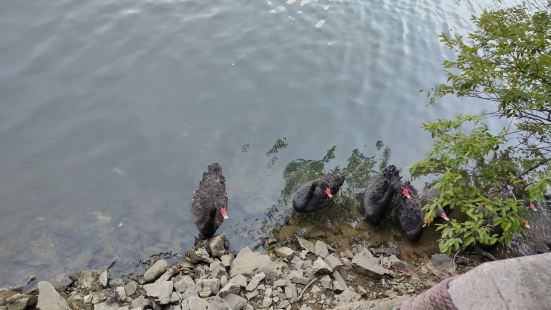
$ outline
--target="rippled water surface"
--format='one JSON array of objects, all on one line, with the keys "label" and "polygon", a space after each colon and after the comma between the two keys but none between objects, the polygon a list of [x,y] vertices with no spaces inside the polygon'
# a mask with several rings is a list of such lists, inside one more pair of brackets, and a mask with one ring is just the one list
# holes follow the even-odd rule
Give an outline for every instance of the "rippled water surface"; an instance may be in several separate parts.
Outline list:
[{"label": "rippled water surface", "polygon": [[469,16],[480,12],[484,4],[478,1],[280,1],[97,0],[93,1],[53,0],[14,1],[0,1],[0,285],[16,283],[31,273],[47,280],[84,266],[95,267],[119,257],[116,268],[123,270],[148,255],[159,251],[180,251],[191,244],[196,230],[190,219],[190,197],[208,163],[219,161],[226,175],[231,217],[220,230],[228,234],[234,247],[248,244],[265,231],[255,229],[271,207],[289,208],[279,200],[284,183],[282,173],[286,163],[299,158],[320,159],[332,145],[338,145],[332,165],[344,164],[354,147],[367,154],[376,153],[375,142],[381,140],[392,149],[392,162],[404,168],[427,152],[431,141],[418,126],[422,121],[478,109],[480,103],[454,104],[457,99],[448,99],[436,109],[427,109],[425,96],[417,92],[445,79],[440,63],[450,54],[438,41],[439,32],[467,32],[473,28]]}]

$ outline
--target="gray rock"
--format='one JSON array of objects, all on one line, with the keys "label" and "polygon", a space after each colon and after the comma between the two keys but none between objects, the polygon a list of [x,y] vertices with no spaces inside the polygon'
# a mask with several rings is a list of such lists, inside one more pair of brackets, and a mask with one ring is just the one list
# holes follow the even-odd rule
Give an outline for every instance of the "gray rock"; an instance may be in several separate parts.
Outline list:
[{"label": "gray rock", "polygon": [[307,285],[309,281],[308,278],[304,277],[301,269],[298,271],[291,271],[289,274],[289,278],[292,283],[296,283],[304,285]]},{"label": "gray rock", "polygon": [[279,279],[274,282],[274,287],[281,287],[285,286],[286,282],[284,279]]},{"label": "gray rock", "polygon": [[101,286],[102,287],[104,288],[108,286],[109,278],[109,273],[107,269],[100,273],[99,278],[99,282]]},{"label": "gray rock", "polygon": [[110,303],[105,302],[98,304],[94,305],[94,310],[119,310],[120,308],[118,304],[116,303]]},{"label": "gray rock", "polygon": [[379,277],[385,275],[389,275],[393,276],[395,274],[390,270],[386,269],[378,264],[378,259],[373,256],[367,249],[365,249],[355,255],[352,261],[353,267],[361,273],[369,275],[373,275]]},{"label": "gray rock", "polygon": [[391,268],[401,270],[407,270],[408,268],[408,264],[398,259],[394,254],[387,257],[383,257],[383,256],[380,257],[381,261],[381,265],[386,268]]},{"label": "gray rock", "polygon": [[218,261],[213,261],[210,265],[209,270],[213,278],[221,279],[223,275],[227,277],[227,273],[225,267]]},{"label": "gray rock", "polygon": [[252,275],[255,271],[263,269],[271,269],[272,262],[269,256],[257,253],[252,251],[247,247],[239,252],[237,256],[233,261],[231,266],[230,273],[232,277],[236,275],[241,274],[248,276]]},{"label": "gray rock", "polygon": [[222,287],[226,285],[228,282],[228,280],[227,275],[223,275],[220,279],[220,283]]},{"label": "gray rock", "polygon": [[[23,310],[26,308],[33,308],[37,303],[37,297],[33,295],[29,295],[17,293],[15,293],[6,300],[7,306],[7,310]],[[0,300],[0,305],[2,302],[2,300]]]},{"label": "gray rock", "polygon": [[337,292],[341,292],[347,289],[348,288],[346,283],[338,271],[334,271],[333,274],[333,278],[335,279],[333,282],[333,290]]},{"label": "gray rock", "polygon": [[158,301],[161,305],[165,305],[170,303],[171,295],[173,288],[173,281],[167,281],[163,282],[158,282],[144,285],[143,287],[146,292],[147,296],[151,297]]},{"label": "gray rock", "polygon": [[168,268],[155,282],[163,282],[171,280],[171,279],[174,275],[178,273],[178,268],[174,267],[170,267],[172,268]]},{"label": "gray rock", "polygon": [[428,266],[433,272],[437,274],[441,272],[445,272],[450,274],[454,272],[455,270],[455,264],[452,258],[445,254],[435,254],[431,256],[431,261],[429,265]]},{"label": "gray rock", "polygon": [[223,298],[224,297],[230,294],[232,294],[239,295],[241,288],[242,287],[238,285],[231,282],[229,282],[219,291],[218,295]]},{"label": "gray rock", "polygon": [[233,310],[240,310],[247,304],[247,300],[244,298],[234,294],[229,294],[222,298],[230,307]]},{"label": "gray rock", "polygon": [[254,275],[249,283],[246,287],[246,290],[249,291],[256,289],[260,282],[265,278],[265,274],[261,272]]},{"label": "gray rock", "polygon": [[206,299],[209,305],[208,308],[208,310],[231,310],[230,306],[222,299],[220,297],[216,296],[213,296]]},{"label": "gray rock", "polygon": [[272,298],[271,298],[267,296],[265,296],[262,302],[262,307],[266,308],[270,306],[272,303]]},{"label": "gray rock", "polygon": [[[106,269],[99,269],[95,270],[90,270],[80,271],[76,276],[75,282],[75,286],[81,288],[85,290],[94,291],[98,290],[104,287],[105,281],[105,273]],[[100,278],[101,275],[101,280]]]},{"label": "gray rock", "polygon": [[352,290],[353,289],[348,288],[340,294],[335,296],[336,301],[340,303],[349,303],[360,300],[361,298],[361,296]]},{"label": "gray rock", "polygon": [[313,268],[314,273],[319,274],[328,274],[332,273],[333,270],[332,269],[321,257],[318,257],[316,261],[314,263],[312,268]]},{"label": "gray rock", "polygon": [[124,302],[125,301],[127,297],[125,288],[123,287],[117,287],[115,290],[117,300]]},{"label": "gray rock", "polygon": [[294,251],[287,247],[284,246],[280,247],[275,250],[275,254],[279,257],[290,259],[293,257],[294,253]]},{"label": "gray rock", "polygon": [[65,300],[54,288],[49,282],[42,281],[38,283],[39,294],[38,298],[37,309],[44,310],[69,310],[68,304]]},{"label": "gray rock", "polygon": [[195,250],[195,251],[191,249],[187,251],[186,256],[186,257],[192,264],[196,264],[202,262],[207,263],[209,264],[213,262],[213,260],[209,255],[206,249],[202,247],[199,248]]},{"label": "gray rock", "polygon": [[143,296],[139,296],[132,301],[131,306],[133,308],[145,308],[149,306],[150,304],[149,300],[147,299]]},{"label": "gray rock", "polygon": [[551,281],[551,252],[537,255],[527,256],[491,262],[480,265],[455,279],[448,284],[448,291],[454,303],[459,310],[470,309],[548,309],[551,304],[551,294],[549,294],[549,285]]},{"label": "gray rock", "polygon": [[206,287],[200,292],[199,293],[199,297],[204,298],[205,298],[209,297],[212,293],[210,288]]},{"label": "gray rock", "polygon": [[145,283],[149,283],[154,281],[158,278],[164,273],[165,273],[168,267],[168,263],[163,259],[161,259],[156,262],[149,268],[147,270],[143,275]]},{"label": "gray rock", "polygon": [[189,309],[196,310],[207,310],[209,303],[205,300],[195,296],[192,296],[188,298],[188,305]]},{"label": "gray rock", "polygon": [[332,289],[332,282],[333,282],[331,278],[327,275],[326,275],[319,279],[321,286],[327,289]]},{"label": "gray rock", "polygon": [[232,254],[225,254],[220,257],[222,265],[226,267],[230,267],[233,260],[234,259]]},{"label": "gray rock", "polygon": [[[241,275],[237,275],[235,276],[229,280],[231,282],[242,287],[246,287],[247,285],[247,279],[245,276]],[[263,277],[262,278],[263,280]]]},{"label": "gray rock", "polygon": [[302,248],[307,251],[313,253],[315,253],[315,247],[313,243],[307,240],[300,237],[297,237],[297,240]]},{"label": "gray rock", "polygon": [[222,234],[212,238],[209,243],[209,247],[211,251],[213,257],[220,257],[225,254],[225,243],[226,239],[224,234]]},{"label": "gray rock", "polygon": [[212,294],[216,294],[219,292],[220,286],[220,281],[217,279],[199,279],[201,280],[197,280],[197,286],[199,291],[204,291],[204,288],[207,287],[209,288]]},{"label": "gray rock", "polygon": [[321,292],[321,290],[319,286],[315,285],[313,287],[312,285],[311,292],[312,293],[317,293]]},{"label": "gray rock", "polygon": [[318,240],[315,245],[315,254],[319,257],[324,258],[328,256],[329,254],[327,246],[324,242]]},{"label": "gray rock", "polygon": [[134,281],[131,280],[124,286],[125,290],[126,296],[130,296],[134,294],[136,292],[137,288],[137,283]]},{"label": "gray rock", "polygon": [[295,270],[301,269],[304,263],[302,259],[297,256],[294,256],[291,261],[291,263],[293,266]]},{"label": "gray rock", "polygon": [[286,298],[290,299],[294,299],[298,298],[298,294],[297,289],[295,284],[291,283],[287,283],[287,284],[285,287],[285,294]]},{"label": "gray rock", "polygon": [[330,266],[332,270],[340,270],[343,266],[343,265],[339,258],[333,254],[331,254],[324,259],[326,263]]},{"label": "gray rock", "polygon": [[245,294],[246,298],[249,300],[259,295],[259,291],[255,289],[255,290],[252,291]]},{"label": "gray rock", "polygon": [[171,304],[175,304],[179,303],[181,299],[180,295],[176,292],[172,292],[171,294],[170,301]]},{"label": "gray rock", "polygon": [[186,299],[193,296],[194,297],[198,296],[197,294],[197,290],[196,285],[192,278],[188,275],[184,275],[183,277],[176,279],[176,282],[174,282],[174,288],[177,292],[181,294],[182,299]]}]

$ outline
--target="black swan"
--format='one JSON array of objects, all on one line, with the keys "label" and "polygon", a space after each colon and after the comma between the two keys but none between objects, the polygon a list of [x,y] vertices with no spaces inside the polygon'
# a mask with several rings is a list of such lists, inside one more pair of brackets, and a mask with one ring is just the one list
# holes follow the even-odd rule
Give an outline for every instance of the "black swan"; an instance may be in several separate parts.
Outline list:
[{"label": "black swan", "polygon": [[421,238],[423,230],[424,219],[424,215],[421,209],[419,196],[417,191],[409,181],[402,184],[402,189],[400,193],[396,193],[396,197],[393,202],[393,207],[395,211],[396,218],[397,218],[402,231],[410,241],[416,242]]},{"label": "black swan", "polygon": [[364,196],[364,200],[365,216],[368,221],[373,224],[379,224],[383,218],[384,215],[390,210],[391,204],[394,194],[400,190],[401,183],[399,173],[394,165],[389,165],[372,181],[366,189]]},{"label": "black swan", "polygon": [[329,175],[323,176],[323,178],[305,183],[293,194],[293,207],[296,212],[310,212],[320,210],[329,207],[333,201],[333,196],[336,195],[339,190],[344,183],[345,177],[339,175],[335,176]]},{"label": "black swan", "polygon": [[228,218],[227,208],[228,204],[228,200],[225,185],[225,178],[222,174],[222,169],[218,163],[213,163],[208,166],[208,171],[203,173],[203,177],[199,184],[199,186],[194,192],[192,198],[192,213],[197,227],[200,233],[203,238],[209,238],[213,236],[218,228],[224,220]]}]

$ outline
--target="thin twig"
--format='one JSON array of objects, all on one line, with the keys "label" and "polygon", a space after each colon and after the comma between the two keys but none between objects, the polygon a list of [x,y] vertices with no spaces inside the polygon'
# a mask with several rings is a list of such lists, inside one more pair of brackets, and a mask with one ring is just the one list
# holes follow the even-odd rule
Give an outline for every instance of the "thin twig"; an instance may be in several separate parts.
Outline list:
[{"label": "thin twig", "polygon": [[316,278],[315,278],[308,283],[303,290],[297,300],[297,302],[300,301],[300,300],[308,288],[315,282],[321,278],[321,276]]}]

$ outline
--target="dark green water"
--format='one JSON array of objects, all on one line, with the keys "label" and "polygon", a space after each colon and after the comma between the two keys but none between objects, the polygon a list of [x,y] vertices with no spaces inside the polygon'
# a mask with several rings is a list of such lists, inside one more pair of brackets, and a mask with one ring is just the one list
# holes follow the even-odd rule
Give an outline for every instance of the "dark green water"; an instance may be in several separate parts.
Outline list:
[{"label": "dark green water", "polygon": [[[54,0],[0,1],[0,277],[0,286],[16,283],[31,273],[44,280],[86,266],[95,268],[118,257],[117,269],[123,271],[137,263],[140,258],[159,251],[181,251],[191,244],[196,231],[189,214],[191,195],[208,163],[218,161],[226,174],[231,218],[222,228],[236,247],[248,244],[267,231],[256,231],[272,206],[289,207],[279,202],[284,184],[282,174],[287,163],[298,158],[320,159],[332,145],[338,145],[331,165],[344,165],[354,148],[368,154],[376,154],[375,141],[381,140],[392,149],[392,162],[405,169],[430,149],[430,138],[418,127],[422,121],[477,110],[482,104],[447,98],[437,109],[427,109],[425,96],[417,91],[430,88],[445,78],[440,63],[451,54],[439,44],[438,33],[471,31],[470,15],[481,12],[485,1],[313,1],[309,3],[274,1],[101,0],[93,1]],[[287,146],[271,150],[280,138]]]}]

